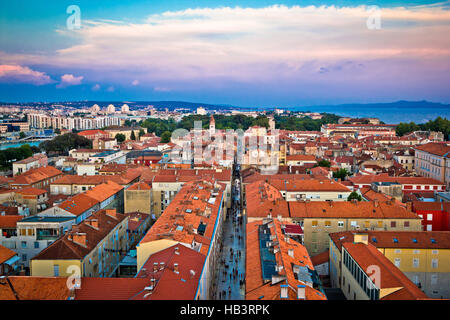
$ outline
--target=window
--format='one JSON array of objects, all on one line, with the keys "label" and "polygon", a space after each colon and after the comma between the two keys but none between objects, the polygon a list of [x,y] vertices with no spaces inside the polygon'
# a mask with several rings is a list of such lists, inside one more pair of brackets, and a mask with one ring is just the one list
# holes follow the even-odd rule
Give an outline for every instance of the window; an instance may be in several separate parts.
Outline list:
[{"label": "window", "polygon": [[378,221],[377,223],[377,227],[380,228],[384,227],[383,226],[383,221]]},{"label": "window", "polygon": [[427,219],[428,221],[432,221],[433,217],[433,214],[427,214]]},{"label": "window", "polygon": [[39,247],[39,242],[35,241],[37,242],[34,242],[34,248],[38,249]]},{"label": "window", "polygon": [[396,221],[391,221],[391,228],[395,228],[396,226]]},{"label": "window", "polygon": [[437,285],[438,281],[438,274],[432,274],[431,277],[431,285]]},{"label": "window", "polygon": [[344,227],[344,221],[338,221],[338,227]]},{"label": "window", "polygon": [[438,254],[438,250],[432,250],[432,254]]},{"label": "window", "polygon": [[59,276],[59,265],[54,265],[54,276],[57,277]]},{"label": "window", "polygon": [[370,226],[370,221],[365,221],[364,224],[365,228],[369,228]]},{"label": "window", "polygon": [[401,252],[401,249],[395,249],[395,253],[398,254],[402,253]]},{"label": "window", "polygon": [[394,265],[399,268],[400,267],[401,259],[399,258],[395,258]]},{"label": "window", "polygon": [[351,221],[351,227],[356,227],[357,226],[357,222],[355,221]]},{"label": "window", "polygon": [[331,225],[331,221],[325,221],[325,227],[330,227]]},{"label": "window", "polygon": [[23,248],[27,248],[27,242],[26,241],[22,241],[21,243],[21,247]]},{"label": "window", "polygon": [[414,251],[413,249],[413,254],[420,254],[420,250],[416,249]]},{"label": "window", "polygon": [[418,268],[419,266],[419,258],[413,258],[413,266],[414,268]]},{"label": "window", "polygon": [[432,259],[432,265],[431,263],[432,268],[438,268],[438,259]]},{"label": "window", "polygon": [[407,228],[409,228],[410,224],[409,221],[405,221],[404,223],[404,227]]},{"label": "window", "polygon": [[22,259],[23,261],[27,261],[27,255],[26,254],[22,254]]},{"label": "window", "polygon": [[312,227],[317,227],[318,223],[318,222],[319,221],[315,220],[313,221],[312,222]]}]

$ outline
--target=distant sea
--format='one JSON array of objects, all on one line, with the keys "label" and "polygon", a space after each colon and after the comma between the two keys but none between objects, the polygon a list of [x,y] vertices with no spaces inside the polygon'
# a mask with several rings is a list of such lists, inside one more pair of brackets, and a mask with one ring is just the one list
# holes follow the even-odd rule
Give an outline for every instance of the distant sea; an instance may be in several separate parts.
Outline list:
[{"label": "distant sea", "polygon": [[30,142],[14,143],[6,143],[0,144],[0,150],[4,150],[10,148],[17,148],[23,145],[28,144],[31,146],[36,146],[36,147],[43,141],[34,141]]},{"label": "distant sea", "polygon": [[387,107],[372,107],[369,105],[365,105],[328,106],[313,106],[289,108],[291,110],[300,111],[323,112],[332,113],[341,116],[360,118],[367,117],[371,117],[378,118],[385,123],[396,124],[403,122],[407,122],[424,123],[433,120],[439,116],[450,119],[450,106],[424,106],[409,108],[404,106],[400,107],[391,106]]}]

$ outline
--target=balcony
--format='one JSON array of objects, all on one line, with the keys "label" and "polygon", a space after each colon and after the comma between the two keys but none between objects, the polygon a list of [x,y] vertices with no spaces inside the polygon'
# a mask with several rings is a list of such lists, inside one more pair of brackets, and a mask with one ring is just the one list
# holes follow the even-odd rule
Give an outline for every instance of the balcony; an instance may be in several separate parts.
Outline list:
[{"label": "balcony", "polygon": [[59,236],[58,230],[56,229],[37,229],[36,240],[56,240]]}]

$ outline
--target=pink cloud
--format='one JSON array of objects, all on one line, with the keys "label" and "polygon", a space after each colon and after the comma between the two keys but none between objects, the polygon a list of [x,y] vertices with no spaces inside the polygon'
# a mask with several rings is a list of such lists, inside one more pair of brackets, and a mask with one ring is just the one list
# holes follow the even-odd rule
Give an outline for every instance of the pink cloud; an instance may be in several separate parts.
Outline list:
[{"label": "pink cloud", "polygon": [[0,65],[0,82],[24,83],[28,83],[36,85],[43,85],[48,84],[54,82],[48,75],[43,72],[36,71],[29,68],[29,67],[17,65]]},{"label": "pink cloud", "polygon": [[57,84],[57,88],[61,88],[74,85],[80,85],[84,77],[83,76],[79,76],[77,77],[72,74],[63,74],[65,75],[61,76],[61,82],[58,86]]}]

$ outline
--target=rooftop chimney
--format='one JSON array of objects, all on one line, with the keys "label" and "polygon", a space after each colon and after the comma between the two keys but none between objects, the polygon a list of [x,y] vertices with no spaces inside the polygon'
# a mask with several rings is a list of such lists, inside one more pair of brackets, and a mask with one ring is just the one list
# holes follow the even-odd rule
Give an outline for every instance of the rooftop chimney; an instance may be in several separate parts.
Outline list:
[{"label": "rooftop chimney", "polygon": [[98,230],[99,228],[98,219],[90,219],[85,221],[86,223],[87,224],[94,228]]},{"label": "rooftop chimney", "polygon": [[288,285],[280,285],[281,292],[280,293],[280,298],[285,299],[287,299],[289,297],[288,294]]},{"label": "rooftop chimney", "polygon": [[301,300],[305,300],[306,298],[305,290],[306,286],[304,285],[297,285],[297,299]]},{"label": "rooftop chimney", "polygon": [[72,240],[73,242],[85,247],[87,247],[87,240],[86,233],[81,233],[77,232],[72,234]]},{"label": "rooftop chimney", "polygon": [[105,209],[105,214],[115,219],[117,219],[116,210],[117,209]]},{"label": "rooftop chimney", "polygon": [[292,249],[288,249],[288,255],[293,258],[294,258],[294,250]]},{"label": "rooftop chimney", "polygon": [[379,203],[377,199],[374,199],[373,204],[374,202],[374,207],[378,207],[379,205]]}]

